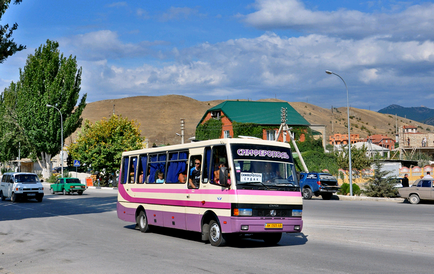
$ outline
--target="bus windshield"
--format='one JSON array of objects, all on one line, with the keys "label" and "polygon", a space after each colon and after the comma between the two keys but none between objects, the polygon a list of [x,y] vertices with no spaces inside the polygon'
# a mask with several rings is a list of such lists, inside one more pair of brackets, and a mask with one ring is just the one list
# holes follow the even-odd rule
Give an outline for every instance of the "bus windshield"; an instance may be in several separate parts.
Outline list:
[{"label": "bus windshield", "polygon": [[285,187],[283,186],[292,187],[299,187],[298,182],[294,170],[294,166],[292,163],[271,161],[251,160],[235,160],[234,163],[237,188],[240,189],[244,188],[243,186],[254,185],[265,186],[266,190],[270,186]]}]

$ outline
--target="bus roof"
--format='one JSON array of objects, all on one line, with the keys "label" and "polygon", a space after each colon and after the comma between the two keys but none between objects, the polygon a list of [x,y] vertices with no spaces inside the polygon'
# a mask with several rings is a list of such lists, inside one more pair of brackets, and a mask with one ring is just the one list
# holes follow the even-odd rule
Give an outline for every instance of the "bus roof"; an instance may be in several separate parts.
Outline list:
[{"label": "bus roof", "polygon": [[259,139],[235,138],[224,138],[222,139],[216,139],[194,142],[190,143],[173,145],[167,146],[147,148],[143,149],[130,151],[126,151],[122,153],[123,156],[134,155],[145,153],[155,153],[168,151],[175,150],[179,150],[203,147],[212,145],[227,144],[252,144],[272,146],[281,147],[285,147],[290,148],[290,145],[288,143],[272,141]]}]

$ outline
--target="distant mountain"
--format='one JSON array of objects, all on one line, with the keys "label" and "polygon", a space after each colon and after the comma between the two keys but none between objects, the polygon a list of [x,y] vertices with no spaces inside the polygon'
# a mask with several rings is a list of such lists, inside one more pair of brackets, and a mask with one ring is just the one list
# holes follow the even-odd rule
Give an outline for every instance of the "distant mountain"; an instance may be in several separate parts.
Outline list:
[{"label": "distant mountain", "polygon": [[378,111],[379,113],[396,115],[420,122],[430,125],[434,125],[434,109],[432,109],[425,107],[404,107],[394,104],[389,106]]}]

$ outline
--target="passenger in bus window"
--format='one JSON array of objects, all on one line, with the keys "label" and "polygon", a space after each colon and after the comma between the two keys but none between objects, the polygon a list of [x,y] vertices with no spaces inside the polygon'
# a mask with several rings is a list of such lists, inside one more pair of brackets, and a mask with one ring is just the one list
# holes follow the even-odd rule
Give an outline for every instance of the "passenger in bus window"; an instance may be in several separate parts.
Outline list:
[{"label": "passenger in bus window", "polygon": [[190,170],[189,187],[192,188],[196,189],[199,188],[200,176],[201,175],[200,168],[200,164],[201,164],[199,159],[195,159],[195,167],[194,167]]},{"label": "passenger in bus window", "polygon": [[185,172],[183,173],[184,172],[180,172],[178,176],[178,182],[181,183],[185,183],[186,181],[187,174],[186,176]]},{"label": "passenger in bus window", "polygon": [[[227,169],[224,162],[220,162],[219,166],[218,166],[214,172],[214,183],[219,185],[222,184],[220,181],[221,175],[224,176],[223,174],[227,173],[226,179],[228,181],[224,182],[223,182],[223,186],[227,186],[230,185],[230,178],[229,180],[230,175],[227,171]],[[222,174],[220,173],[223,172]]]},{"label": "passenger in bus window", "polygon": [[158,172],[158,180],[157,178],[156,183],[160,184],[163,183],[164,183],[163,174],[162,172]]},{"label": "passenger in bus window", "polygon": [[140,173],[138,183],[142,184],[143,182],[144,184],[143,179],[143,170],[141,170]]},{"label": "passenger in bus window", "polygon": [[147,175],[145,181],[145,183],[151,183],[149,182],[150,176],[150,167],[148,167]]},{"label": "passenger in bus window", "polygon": [[214,176],[214,183],[216,184],[220,184],[220,169],[225,166],[223,162],[220,162],[218,166],[215,167]]}]

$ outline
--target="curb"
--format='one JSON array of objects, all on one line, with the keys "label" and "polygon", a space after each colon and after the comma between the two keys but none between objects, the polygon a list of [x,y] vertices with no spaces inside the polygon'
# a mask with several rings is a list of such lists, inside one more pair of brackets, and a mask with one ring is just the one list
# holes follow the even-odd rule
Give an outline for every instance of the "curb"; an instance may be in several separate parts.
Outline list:
[{"label": "curb", "polygon": [[116,190],[117,192],[118,188],[116,187],[103,187],[91,186],[87,186],[88,189],[94,189],[109,190]]},{"label": "curb", "polygon": [[359,201],[371,201],[390,202],[394,202],[396,203],[401,202],[401,203],[405,201],[405,199],[403,198],[392,198],[376,197],[358,196],[353,196],[339,195],[335,195],[339,198],[336,200],[340,200]]}]

